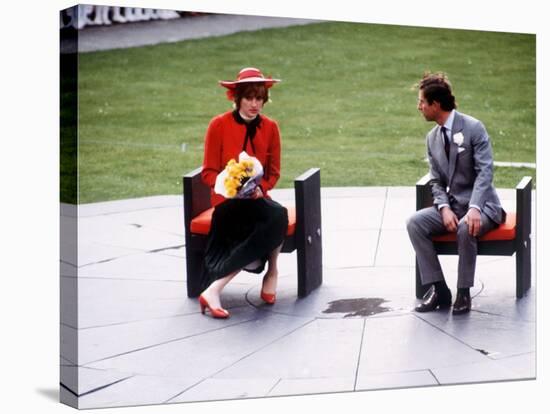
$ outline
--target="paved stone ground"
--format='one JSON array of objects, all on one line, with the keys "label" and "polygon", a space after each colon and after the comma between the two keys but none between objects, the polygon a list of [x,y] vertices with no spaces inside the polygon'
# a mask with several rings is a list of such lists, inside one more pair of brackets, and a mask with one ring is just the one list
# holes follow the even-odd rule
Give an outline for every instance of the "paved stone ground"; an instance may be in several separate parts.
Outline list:
[{"label": "paved stone ground", "polygon": [[[96,26],[86,27],[80,30],[78,47],[80,52],[85,52],[123,48],[174,42],[191,39],[226,35],[242,31],[252,31],[266,28],[283,27],[315,23],[315,20],[261,16],[254,16],[222,14],[213,14],[200,16],[182,18],[171,20],[161,20],[120,24],[114,24],[110,26]],[[61,50],[66,51],[68,46],[62,43]]]},{"label": "paved stone ground", "polygon": [[[62,231],[78,231],[78,245],[62,244],[61,285],[65,297],[61,325],[61,364],[66,387],[61,387],[62,400],[78,398],[80,408],[154,404],[426,386],[535,378],[536,358],[535,285],[522,300],[515,299],[515,257],[479,257],[472,313],[454,317],[448,310],[421,315],[414,312],[414,256],[405,231],[405,220],[414,210],[414,188],[392,187],[322,188],[324,285],[304,299],[296,297],[296,254],[281,254],[278,302],[270,308],[259,300],[260,277],[242,272],[226,289],[221,300],[232,316],[227,320],[215,320],[200,313],[197,299],[187,299],[182,204],[181,196],[164,196],[81,205],[77,215],[74,207],[62,205]],[[441,258],[450,286],[456,283],[456,256]],[[514,209],[515,190],[498,190],[506,208]],[[274,199],[292,203],[292,190],[274,190]],[[78,286],[78,312],[66,312],[75,304],[66,301]],[[77,337],[80,344],[77,353],[70,344]]]}]

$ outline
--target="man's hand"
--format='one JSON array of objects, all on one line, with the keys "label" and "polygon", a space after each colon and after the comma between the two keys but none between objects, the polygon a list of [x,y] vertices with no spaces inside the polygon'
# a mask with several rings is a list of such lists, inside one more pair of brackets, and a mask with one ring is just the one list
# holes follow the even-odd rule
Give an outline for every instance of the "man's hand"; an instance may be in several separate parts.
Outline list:
[{"label": "man's hand", "polygon": [[454,212],[447,206],[445,206],[440,209],[440,213],[442,217],[443,223],[448,232],[455,232],[457,231],[458,219]]},{"label": "man's hand", "polygon": [[465,217],[465,221],[468,225],[469,234],[475,237],[477,237],[479,233],[481,224],[481,215],[478,209],[471,207],[468,211]]}]

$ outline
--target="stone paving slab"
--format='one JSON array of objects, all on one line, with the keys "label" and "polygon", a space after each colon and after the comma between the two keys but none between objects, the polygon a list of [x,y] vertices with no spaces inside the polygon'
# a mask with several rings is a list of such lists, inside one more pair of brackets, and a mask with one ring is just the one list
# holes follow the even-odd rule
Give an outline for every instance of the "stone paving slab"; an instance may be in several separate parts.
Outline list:
[{"label": "stone paving slab", "polygon": [[414,198],[408,197],[395,197],[386,199],[384,207],[384,212],[383,221],[381,227],[383,231],[394,230],[399,230],[401,231],[405,229],[404,225],[414,211],[415,205],[409,206],[403,204],[414,202]]},{"label": "stone paving slab", "polygon": [[354,231],[366,229],[374,229],[378,232],[384,210],[385,199],[380,197],[364,197],[356,196],[354,197],[342,197],[326,198],[322,204],[322,212],[323,228],[325,232],[333,230],[341,230]]},{"label": "stone paving slab", "polygon": [[429,369],[482,362],[489,359],[483,354],[434,326],[427,323],[415,314],[386,318],[370,318],[366,320],[366,324],[358,376],[379,373],[391,373]]},{"label": "stone paving slab", "polygon": [[[183,209],[183,201],[181,196],[177,195],[168,195],[164,196],[154,196],[131,199],[117,200],[85,204],[78,205],[78,217],[81,218],[114,214],[139,211],[144,212],[148,210],[164,209],[168,207],[179,207]],[[62,215],[64,214],[62,209]]]},{"label": "stone paving slab", "polygon": [[165,255],[158,253],[137,253],[118,258],[114,260],[81,267],[79,271],[79,278],[89,277],[112,279],[144,280],[173,281],[182,281],[186,280],[185,268],[186,264],[185,258],[172,255]]},{"label": "stone paving slab", "polygon": [[[156,230],[123,216],[117,215],[117,217],[109,216],[106,217],[102,216],[92,219],[84,218],[79,221],[79,229],[78,236],[80,245],[79,248],[79,265],[88,263],[88,256],[92,256],[95,249],[95,245],[100,244],[117,248],[123,248],[144,251],[150,251],[184,245],[184,234],[175,234],[175,231],[182,228],[183,224],[176,221],[174,224],[179,226],[172,226],[172,233]],[[85,247],[90,245],[89,250]]]},{"label": "stone paving slab", "polygon": [[186,300],[186,287],[184,282],[135,280],[131,281],[99,278],[95,279],[81,278],[78,283],[79,295],[79,329],[140,320],[151,318],[158,318],[183,314],[196,311],[198,306]]},{"label": "stone paving slab", "polygon": [[524,296],[525,300],[517,300],[514,292],[506,292],[506,294],[497,294],[494,290],[490,290],[485,287],[483,291],[475,299],[477,309],[488,314],[493,314],[508,318],[509,320],[527,322],[536,324],[536,309],[534,297],[534,292],[530,292]]},{"label": "stone paving slab", "polygon": [[215,378],[263,378],[272,377],[285,379],[292,378],[315,378],[354,377],[357,361],[357,355],[360,347],[363,330],[363,320],[355,319],[315,319],[303,325],[298,329],[281,338],[219,373]]},{"label": "stone paving slab", "polygon": [[342,266],[351,267],[365,267],[374,265],[376,250],[371,247],[378,245],[379,230],[341,230],[325,231],[323,227],[323,238],[322,242],[323,250],[323,265],[329,268],[338,268]]},{"label": "stone paving slab", "polygon": [[536,367],[537,363],[536,358],[536,352],[529,352],[531,353],[517,355],[508,357],[504,359],[499,360],[498,362],[501,366],[514,371],[516,378],[525,378],[523,379],[536,378],[537,376],[537,371]]},{"label": "stone paving slab", "polygon": [[355,390],[368,390],[387,389],[404,388],[435,385],[439,385],[439,384],[436,378],[430,370],[421,370],[417,371],[363,375],[358,376]]},{"label": "stone paving slab", "polygon": [[160,404],[166,403],[171,397],[200,380],[200,379],[189,376],[173,377],[164,377],[141,375],[134,375],[129,378],[108,386],[101,390],[82,396],[79,400],[79,408],[83,409],[101,407],[115,407],[139,405]]},{"label": "stone paving slab", "polygon": [[347,392],[354,391],[354,386],[355,378],[352,376],[342,378],[338,377],[324,378],[297,378],[281,379],[277,384],[266,396],[281,396],[300,395],[341,392]]},{"label": "stone paving slab", "polygon": [[520,321],[498,315],[490,314],[484,311],[475,310],[466,315],[452,315],[448,313],[435,313],[428,315],[415,315],[448,335],[493,359],[498,359],[534,351],[536,342],[535,333],[536,323]]},{"label": "stone paving slab", "polygon": [[514,370],[509,368],[505,365],[490,360],[477,363],[460,365],[448,367],[434,368],[432,371],[440,384],[445,385],[468,383],[476,383],[494,381],[501,381],[527,379],[534,379],[534,373],[523,375]]},{"label": "stone paving slab", "polygon": [[184,237],[184,217],[181,204],[181,196],[178,204],[173,206],[164,207],[157,209],[148,209],[137,211],[131,211],[117,214],[113,214],[107,217],[116,217],[121,223],[133,225],[138,224],[141,228],[149,230],[162,232],[165,234]]},{"label": "stone paving slab", "polygon": [[376,252],[375,265],[378,266],[400,266],[412,268],[414,273],[414,268],[410,265],[414,263],[415,257],[414,250],[412,250],[410,240],[407,232],[403,229],[401,224],[401,229],[383,229],[380,231],[378,243],[378,248]]},{"label": "stone paving slab", "polygon": [[143,250],[134,248],[127,248],[99,243],[80,241],[78,245],[78,255],[75,257],[72,250],[67,254],[63,244],[61,246],[61,260],[73,265],[82,266],[115,260],[121,257],[135,254],[143,252]]},{"label": "stone paving slab", "polygon": [[71,365],[73,366],[62,366],[61,369],[63,378],[70,378],[69,383],[78,384],[78,390],[71,387],[70,391],[81,395],[90,393],[99,388],[130,378],[128,375],[114,372],[114,371],[99,370]]},{"label": "stone paving slab", "polygon": [[[269,395],[270,391],[280,382],[274,378],[260,379],[256,378],[252,379],[246,379],[240,378],[236,379],[216,378],[208,378],[200,383],[174,398],[170,400],[171,403],[195,401],[214,400],[221,400],[262,397]],[[218,390],[214,399],[212,390]]]}]

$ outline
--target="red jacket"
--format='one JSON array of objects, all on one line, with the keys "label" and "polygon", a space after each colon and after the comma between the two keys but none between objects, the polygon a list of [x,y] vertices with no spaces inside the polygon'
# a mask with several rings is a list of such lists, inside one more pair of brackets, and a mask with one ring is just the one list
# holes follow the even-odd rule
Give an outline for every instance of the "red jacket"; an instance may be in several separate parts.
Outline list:
[{"label": "red jacket", "polygon": [[[235,121],[231,111],[215,117],[211,120],[206,133],[203,167],[201,175],[202,179],[211,189],[211,200],[213,207],[226,199],[222,196],[214,193],[213,189],[217,175],[224,169],[230,159],[238,160],[238,156],[243,149],[246,131],[246,126]],[[256,131],[254,142],[255,153],[249,141],[245,150],[249,155],[258,158],[264,169],[264,174],[260,184],[263,192],[267,197],[267,192],[274,187],[280,176],[280,156],[281,146],[279,129],[277,123],[264,115],[260,115],[262,120]]]}]

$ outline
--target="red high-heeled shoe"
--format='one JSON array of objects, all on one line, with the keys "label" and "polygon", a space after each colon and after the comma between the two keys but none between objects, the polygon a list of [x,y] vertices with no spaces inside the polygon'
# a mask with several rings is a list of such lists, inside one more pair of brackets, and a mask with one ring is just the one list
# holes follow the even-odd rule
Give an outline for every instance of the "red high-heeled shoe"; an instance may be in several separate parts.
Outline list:
[{"label": "red high-heeled shoe", "polygon": [[262,300],[268,304],[272,305],[275,304],[276,300],[276,294],[272,294],[266,293],[262,290],[260,296]]},{"label": "red high-heeled shoe", "polygon": [[201,295],[199,297],[199,302],[202,314],[205,314],[205,310],[207,309],[211,312],[210,313],[213,318],[217,318],[224,319],[229,317],[230,315],[228,311],[222,308],[212,308],[209,304],[207,300]]}]

